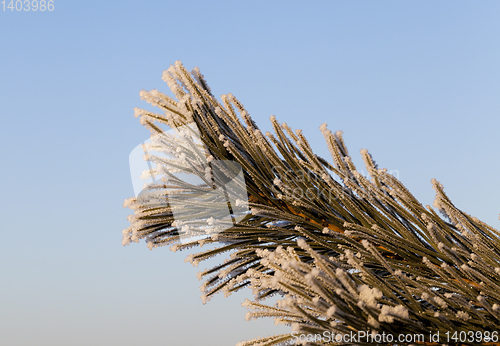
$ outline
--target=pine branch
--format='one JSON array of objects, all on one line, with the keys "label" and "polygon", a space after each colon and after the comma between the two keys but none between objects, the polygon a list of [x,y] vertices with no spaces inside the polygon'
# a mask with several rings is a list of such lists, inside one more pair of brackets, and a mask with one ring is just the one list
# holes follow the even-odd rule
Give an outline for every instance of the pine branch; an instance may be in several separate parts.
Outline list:
[{"label": "pine branch", "polygon": [[[368,330],[395,334],[441,332],[440,343],[445,343],[445,331],[494,331],[500,320],[500,244],[497,230],[457,209],[448,198],[439,182],[431,181],[436,192],[435,208],[443,214],[442,218],[429,206],[424,207],[394,176],[379,168],[367,150],[360,151],[370,176],[366,178],[357,170],[348,153],[341,132],[331,133],[324,124],[320,128],[330,150],[334,166],[315,154],[300,130],[295,131],[271,117],[274,134],[261,132],[241,103],[231,94],[221,96],[222,103],[216,99],[198,69],[193,69],[191,76],[179,61],[162,75],[177,100],[157,91],[141,91],[141,98],[160,109],[163,114],[137,109],[135,113],[150,131],[152,139],[146,159],[157,166],[146,174],[163,176],[161,180],[146,187],[140,195],[125,202],[135,212],[129,219],[132,225],[124,231],[123,245],[145,239],[150,249],[170,244],[173,251],[211,244],[214,248],[189,256],[187,260],[193,264],[229,251],[231,258],[220,265],[199,273],[199,279],[209,276],[202,286],[204,301],[220,291],[227,295],[246,287],[252,288],[257,301],[245,303],[252,310],[246,318],[274,317],[277,323],[291,324],[294,332],[301,334],[343,333]],[[282,345],[296,340],[290,334],[246,342],[239,345]],[[277,307],[267,306],[259,301],[275,294],[284,296]],[[218,224],[214,211],[231,210],[231,219]],[[198,184],[181,179],[178,172],[197,177]],[[177,131],[175,136],[169,135],[164,130],[165,125]],[[243,180],[236,179],[241,166]],[[244,200],[238,199],[242,190],[246,193]],[[226,187],[213,193],[216,186]],[[325,345],[329,342],[312,343]]]}]

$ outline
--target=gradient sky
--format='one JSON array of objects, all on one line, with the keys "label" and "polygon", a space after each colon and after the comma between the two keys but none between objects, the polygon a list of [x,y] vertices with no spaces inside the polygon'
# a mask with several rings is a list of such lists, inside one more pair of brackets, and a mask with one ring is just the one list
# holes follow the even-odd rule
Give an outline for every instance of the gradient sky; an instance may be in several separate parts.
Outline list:
[{"label": "gradient sky", "polygon": [[0,301],[0,344],[8,346],[186,345],[229,346],[246,339],[288,331],[275,326],[272,320],[244,321],[245,310],[240,304],[249,292],[224,299],[221,295],[202,306],[195,269],[182,261],[188,253],[174,253],[165,248],[149,251],[144,243],[121,247],[121,230],[127,227],[129,210],[122,208],[123,200],[133,195],[128,163],[128,153],[148,135],[133,115],[133,108],[146,106],[139,96],[140,89],[169,90],[161,79],[162,71],[179,59],[189,69],[199,65],[215,95],[231,92],[240,99],[263,130],[270,130],[269,116],[274,115],[294,128],[301,128],[319,155],[330,158],[318,128],[325,121],[331,130],[341,130],[356,164],[361,167],[359,149],[368,148],[379,165],[393,171],[423,204],[432,204],[434,193],[429,180],[437,178],[458,207],[499,229],[500,195],[499,171],[500,85],[500,2],[496,1],[227,1],[55,1],[54,12],[19,12],[0,9],[0,115],[1,184]]}]

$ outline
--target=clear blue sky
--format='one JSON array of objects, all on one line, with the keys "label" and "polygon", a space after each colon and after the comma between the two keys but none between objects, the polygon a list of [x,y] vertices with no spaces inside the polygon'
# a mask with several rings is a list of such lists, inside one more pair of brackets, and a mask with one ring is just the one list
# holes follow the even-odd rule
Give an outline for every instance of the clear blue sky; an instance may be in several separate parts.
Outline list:
[{"label": "clear blue sky", "polygon": [[241,340],[288,330],[275,328],[272,320],[244,322],[243,294],[225,300],[221,296],[202,306],[195,273],[199,270],[182,261],[186,254],[161,249],[149,251],[144,244],[121,247],[121,230],[126,227],[129,211],[121,207],[123,200],[133,195],[127,155],[148,134],[133,116],[133,107],[145,106],[138,96],[141,89],[168,90],[161,78],[162,71],[179,59],[190,69],[198,65],[217,96],[230,91],[240,99],[263,130],[270,129],[268,118],[273,115],[295,128],[302,128],[319,154],[329,157],[318,128],[325,121],[331,130],[342,130],[356,164],[361,165],[359,150],[367,147],[380,165],[399,172],[399,177],[424,204],[432,204],[431,178],[437,178],[458,207],[498,228],[500,207],[499,157],[500,99],[500,1],[253,1],[249,2],[193,1],[55,1],[54,12],[0,12],[0,130],[1,170],[0,315],[0,344],[8,346],[186,345],[231,346]]}]

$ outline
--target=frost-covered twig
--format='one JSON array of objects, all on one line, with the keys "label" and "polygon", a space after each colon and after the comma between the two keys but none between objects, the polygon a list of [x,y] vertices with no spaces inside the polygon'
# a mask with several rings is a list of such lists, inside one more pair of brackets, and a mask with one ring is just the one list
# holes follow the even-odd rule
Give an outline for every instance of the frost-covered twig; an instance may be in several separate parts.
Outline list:
[{"label": "frost-covered twig", "polygon": [[[354,330],[393,333],[426,333],[441,331],[443,344],[445,331],[494,331],[500,323],[500,245],[498,231],[455,207],[438,181],[432,181],[436,194],[434,206],[442,216],[429,206],[424,206],[387,170],[378,168],[370,154],[364,149],[361,153],[370,176],[366,177],[357,170],[348,153],[341,132],[332,133],[324,123],[320,128],[333,158],[334,165],[315,154],[300,130],[294,131],[285,123],[281,124],[271,116],[274,134],[261,132],[241,103],[232,94],[222,95],[220,103],[214,96],[197,68],[191,74],[178,62],[162,75],[175,96],[175,100],[158,91],[141,91],[141,98],[159,108],[163,114],[137,109],[135,113],[152,133],[154,150],[170,154],[168,159],[160,155],[145,157],[157,166],[149,174],[164,174],[162,181],[150,185],[138,196],[125,202],[135,212],[130,218],[131,226],[124,231],[124,244],[145,239],[150,248],[173,244],[174,251],[206,244],[215,245],[208,250],[188,256],[188,260],[194,264],[225,252],[230,252],[230,259],[213,268],[202,271],[198,278],[207,278],[202,287],[204,301],[219,291],[227,295],[248,286],[254,291],[256,301],[244,303],[251,310],[246,318],[272,317],[279,323],[290,324],[296,333],[317,334],[324,332],[347,333]],[[224,184],[235,176],[228,166],[222,166],[212,175],[216,161],[234,162],[241,166],[248,200],[237,199],[235,205],[249,206],[251,212],[236,219],[237,212],[231,209],[232,223],[222,231],[209,231],[218,222],[208,210],[219,203],[224,210],[228,198],[237,197],[238,184],[218,195],[213,195],[200,201],[200,197],[219,183]],[[197,133],[201,142],[189,141],[180,144],[164,133],[163,125],[176,129],[188,128]],[[288,334],[244,342],[241,346],[289,344],[298,341]],[[200,179],[198,184],[185,182],[172,172],[172,167],[178,172],[195,175]],[[276,294],[284,296],[277,306],[268,306],[261,300]]]}]

